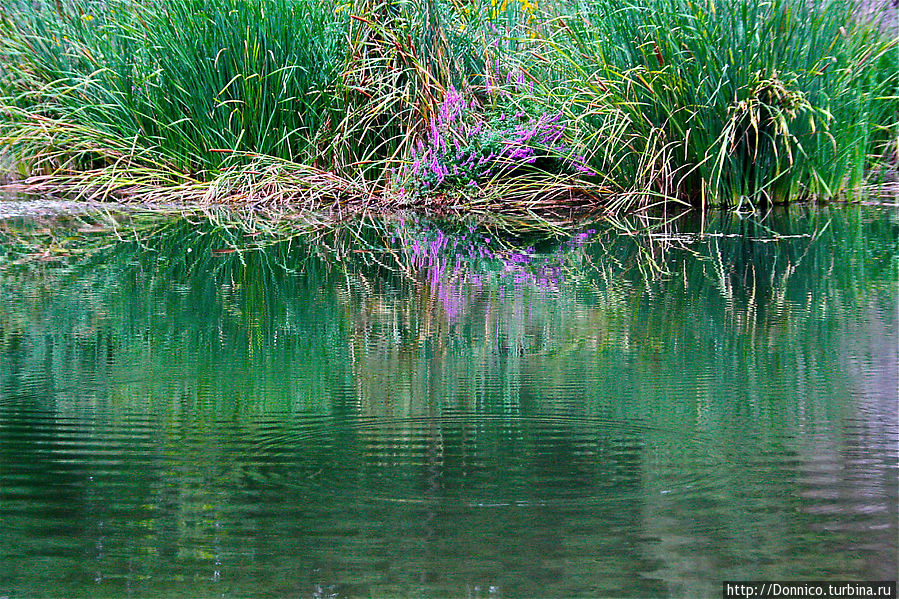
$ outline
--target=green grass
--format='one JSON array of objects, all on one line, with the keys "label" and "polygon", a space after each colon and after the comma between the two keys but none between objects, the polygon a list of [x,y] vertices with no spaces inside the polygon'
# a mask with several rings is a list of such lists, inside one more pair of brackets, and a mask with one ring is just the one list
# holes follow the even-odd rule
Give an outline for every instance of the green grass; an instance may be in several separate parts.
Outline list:
[{"label": "green grass", "polygon": [[[854,3],[839,0],[811,3],[782,0],[626,0],[589,0],[578,11],[564,13],[546,51],[555,70],[555,96],[577,97],[589,132],[607,126],[610,103],[627,116],[632,155],[622,157],[625,165],[639,158],[650,170],[651,187],[695,204],[751,205],[809,197],[831,198],[861,188],[871,163],[897,148],[897,45],[853,17]],[[603,136],[594,134],[591,141],[598,144]]]},{"label": "green grass", "polygon": [[[808,197],[831,198],[855,192],[874,179],[879,164],[897,151],[897,44],[855,20],[849,2],[828,0],[817,5],[785,0],[647,0],[559,2],[424,0],[65,0],[49,2],[15,0],[0,11],[0,149],[44,187],[98,197],[118,196],[159,200],[171,195],[192,203],[228,202],[290,204],[305,209],[355,209],[374,206],[423,205],[455,210],[526,211],[581,204],[622,212],[674,200],[696,205],[753,206]],[[544,156],[535,164],[503,164],[478,187],[420,191],[411,168],[419,142],[426,142],[451,90],[463,95],[467,121],[505,128],[496,144],[511,144],[514,117],[521,128],[542,115],[559,115],[563,146],[533,148]],[[596,174],[575,173],[558,166],[582,162]],[[497,91],[507,73],[522,80]],[[450,128],[439,133],[449,142],[462,134]],[[451,151],[441,150],[441,164],[452,165]]]},{"label": "green grass", "polygon": [[13,84],[14,103],[24,110],[93,129],[99,137],[118,139],[154,153],[180,171],[193,173],[220,168],[233,152],[251,152],[290,160],[309,161],[341,111],[334,92],[344,69],[349,15],[322,10],[318,3],[309,1],[195,0],[138,3],[124,0],[78,3],[68,10],[16,11],[7,24],[6,51],[19,78]]}]

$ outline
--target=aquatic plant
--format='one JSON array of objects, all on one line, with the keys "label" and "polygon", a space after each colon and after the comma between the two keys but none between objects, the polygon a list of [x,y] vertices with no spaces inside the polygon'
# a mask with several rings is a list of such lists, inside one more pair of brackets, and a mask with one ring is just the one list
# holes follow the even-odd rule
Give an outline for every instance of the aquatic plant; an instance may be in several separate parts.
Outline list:
[{"label": "aquatic plant", "polygon": [[[328,123],[336,121],[340,110],[333,93],[345,60],[348,14],[322,10],[317,3],[304,0],[182,0],[162,3],[115,0],[100,3],[83,0],[56,6],[40,3],[30,11],[25,2],[6,12],[4,51],[9,71],[18,75],[5,93],[5,120],[20,130],[38,127],[40,116],[71,127],[83,127],[82,137],[92,134],[95,142],[106,137],[125,140],[128,146],[151,152],[180,172],[195,173],[215,169],[228,162],[232,154],[248,152],[311,163],[324,139],[334,134]],[[72,167],[90,166],[98,159],[108,158],[99,147],[94,157],[89,150],[78,156]],[[40,157],[42,148],[30,147]]]},{"label": "aquatic plant", "polygon": [[465,4],[447,0],[125,0],[9,1],[0,12],[0,153],[44,189],[77,193],[81,197],[157,200],[167,197],[192,203],[288,204],[340,214],[353,210],[418,205],[444,209],[517,212],[602,206],[614,214],[677,200],[695,205],[751,206],[801,197],[835,198],[877,180],[881,165],[898,154],[896,44],[871,26],[857,22],[846,0],[796,4],[787,0],[718,0],[697,5],[686,0],[591,0],[579,3],[476,0]]},{"label": "aquatic plant", "polygon": [[[575,95],[583,106],[613,104],[626,114],[633,154],[624,160],[657,156],[653,186],[664,193],[685,198],[695,205],[723,204],[742,206],[807,197],[830,198],[860,189],[870,168],[881,156],[895,152],[899,132],[897,106],[897,40],[884,38],[876,29],[854,17],[855,3],[838,0],[810,3],[787,0],[718,0],[696,3],[685,0],[590,0],[571,9],[559,2],[564,15],[547,51],[555,70],[556,95]],[[584,124],[605,127],[606,116],[584,111]]]}]

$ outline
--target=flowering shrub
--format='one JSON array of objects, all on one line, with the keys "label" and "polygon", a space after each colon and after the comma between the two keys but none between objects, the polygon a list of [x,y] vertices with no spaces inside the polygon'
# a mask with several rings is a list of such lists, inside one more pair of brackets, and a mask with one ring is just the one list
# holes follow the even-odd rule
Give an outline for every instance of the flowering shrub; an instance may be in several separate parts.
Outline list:
[{"label": "flowering shrub", "polygon": [[528,107],[527,102],[513,102],[517,95],[524,95],[526,87],[523,73],[514,78],[508,73],[504,85],[497,85],[494,77],[488,77],[486,90],[494,105],[485,111],[473,100],[467,101],[459,91],[450,86],[438,113],[431,121],[426,137],[419,141],[413,151],[411,165],[403,178],[410,182],[410,191],[422,193],[479,187],[483,183],[492,179],[530,170],[537,170],[549,173],[595,175],[586,163],[584,156],[571,155],[571,150],[565,142],[565,124],[560,113],[541,113]]}]

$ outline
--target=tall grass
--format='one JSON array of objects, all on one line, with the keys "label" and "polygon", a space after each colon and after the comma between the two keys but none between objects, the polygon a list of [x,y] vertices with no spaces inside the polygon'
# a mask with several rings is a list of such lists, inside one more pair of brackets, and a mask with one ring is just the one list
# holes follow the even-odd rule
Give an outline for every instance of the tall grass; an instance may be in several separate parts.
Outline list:
[{"label": "tall grass", "polygon": [[128,0],[78,1],[60,10],[47,5],[31,12],[21,8],[8,17],[7,28],[15,28],[16,34],[4,36],[5,50],[20,77],[13,86],[15,105],[69,123],[85,124],[99,133],[151,150],[182,171],[195,172],[220,167],[232,152],[252,152],[289,160],[310,161],[329,133],[329,123],[339,119],[340,107],[335,101],[335,88],[343,72],[349,16],[307,0],[185,0],[177,2],[133,2]]},{"label": "tall grass", "polygon": [[478,11],[463,12],[444,0],[330,0],[70,0],[66,2],[15,1],[0,11],[0,141],[33,173],[61,173],[77,187],[86,184],[84,174],[104,191],[177,185],[192,197],[198,193],[197,184],[214,183],[204,191],[241,188],[253,177],[270,178],[273,171],[296,182],[299,197],[323,179],[342,179],[345,184],[323,190],[332,199],[357,194],[360,181],[371,183],[365,195],[385,190],[389,170],[407,157],[416,133],[425,129],[450,84],[464,89],[474,84],[485,62],[483,26],[473,26]]},{"label": "tall grass", "polygon": [[[423,204],[460,209],[542,209],[553,204],[602,203],[618,212],[676,198],[697,205],[751,205],[808,196],[831,197],[856,190],[867,180],[877,158],[897,152],[897,43],[856,22],[847,1],[798,2],[794,0],[586,0],[578,2],[407,0],[9,0],[0,13],[0,148],[48,186],[157,199],[171,191],[188,200],[300,203],[307,208]],[[483,180],[438,176],[443,186],[426,185],[412,166],[425,152],[439,174],[463,159],[487,160]],[[522,132],[558,122],[558,145],[541,145]],[[456,102],[469,129],[448,132],[445,110],[450,100]],[[445,144],[471,142],[453,153]]]},{"label": "tall grass", "polygon": [[828,198],[860,188],[872,160],[896,150],[899,116],[897,109],[897,43],[854,17],[855,3],[838,0],[807,2],[792,0],[587,0],[571,10],[562,5],[559,25],[551,38],[549,51],[563,95],[577,96],[584,107],[584,120],[598,132],[609,120],[593,107],[613,105],[627,115],[635,155],[622,159],[633,163],[635,157],[655,166],[654,185],[659,191],[683,197],[695,204],[749,205],[813,196]]}]

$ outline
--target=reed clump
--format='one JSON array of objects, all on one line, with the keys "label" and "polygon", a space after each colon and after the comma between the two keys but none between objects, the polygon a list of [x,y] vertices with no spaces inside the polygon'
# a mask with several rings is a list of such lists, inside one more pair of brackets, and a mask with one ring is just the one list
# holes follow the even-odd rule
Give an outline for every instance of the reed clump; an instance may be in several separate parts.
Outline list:
[{"label": "reed clump", "polygon": [[417,0],[12,0],[0,11],[0,147],[34,187],[97,198],[292,206],[305,210],[352,211],[360,209],[428,206],[453,211],[522,212],[601,206],[616,213],[673,201],[696,205],[751,206],[808,197],[831,198],[860,190],[878,177],[898,150],[896,44],[869,25],[855,21],[851,4],[838,0],[811,3],[783,0],[662,0],[561,2]]},{"label": "reed clump", "polygon": [[613,103],[626,113],[638,157],[656,154],[654,184],[659,190],[685,199],[693,204],[751,205],[809,197],[830,198],[858,191],[868,182],[872,167],[896,151],[899,140],[897,101],[897,45],[868,24],[855,21],[856,3],[843,1],[805,2],[790,0],[711,0],[703,3],[684,0],[591,0],[586,9],[563,14],[552,45],[553,64],[564,65],[559,74],[562,86],[585,91],[582,102]]}]

